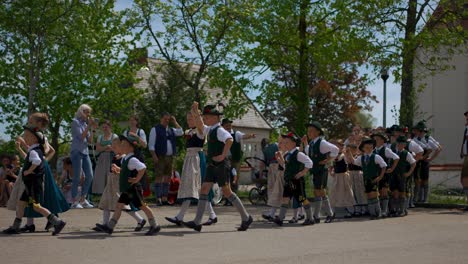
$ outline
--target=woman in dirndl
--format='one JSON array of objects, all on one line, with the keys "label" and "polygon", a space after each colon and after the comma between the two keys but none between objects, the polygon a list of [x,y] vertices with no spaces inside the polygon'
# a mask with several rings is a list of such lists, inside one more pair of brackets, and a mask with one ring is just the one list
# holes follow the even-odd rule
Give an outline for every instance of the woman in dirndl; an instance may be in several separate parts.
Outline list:
[{"label": "woman in dirndl", "polygon": [[96,165],[92,187],[92,193],[101,195],[103,192],[106,185],[107,177],[111,167],[112,161],[114,154],[112,150],[112,140],[118,137],[112,131],[112,126],[110,121],[106,120],[102,122],[101,127],[103,134],[98,137],[96,145],[96,149],[98,153],[98,159]]}]

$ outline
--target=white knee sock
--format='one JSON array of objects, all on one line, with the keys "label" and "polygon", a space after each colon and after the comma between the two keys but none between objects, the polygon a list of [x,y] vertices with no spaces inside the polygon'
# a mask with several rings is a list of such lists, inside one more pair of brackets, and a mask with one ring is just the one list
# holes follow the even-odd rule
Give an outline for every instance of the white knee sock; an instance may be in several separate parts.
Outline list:
[{"label": "white knee sock", "polygon": [[271,217],[275,217],[277,209],[276,207],[272,207],[270,210],[269,216],[270,215]]},{"label": "white knee sock", "polygon": [[140,223],[144,220],[138,212],[132,211],[127,211],[127,213],[131,216],[139,223]]},{"label": "white knee sock", "polygon": [[190,200],[185,200],[182,204],[178,214],[176,216],[177,219],[181,221],[184,219],[185,214],[189,207],[191,202]]},{"label": "white knee sock", "polygon": [[103,225],[107,225],[109,221],[110,217],[110,210],[103,210]]},{"label": "white knee sock", "polygon": [[210,219],[214,219],[218,217],[217,216],[212,206],[211,202],[209,202],[208,201],[207,206],[206,208],[210,215],[209,217]]}]

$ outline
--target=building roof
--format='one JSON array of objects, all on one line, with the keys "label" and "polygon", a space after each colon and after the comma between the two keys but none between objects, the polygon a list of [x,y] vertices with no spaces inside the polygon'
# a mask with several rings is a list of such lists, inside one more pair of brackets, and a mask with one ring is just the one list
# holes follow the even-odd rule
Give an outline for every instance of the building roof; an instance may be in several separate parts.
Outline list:
[{"label": "building roof", "polygon": [[[249,101],[248,108],[245,114],[241,117],[233,120],[233,126],[238,127],[259,129],[272,130],[273,128],[246,94],[244,93],[245,98]],[[141,69],[137,73],[137,78],[139,82],[135,84],[135,87],[139,89],[146,89],[149,85],[149,80],[152,74],[156,75],[159,80],[158,71],[158,66],[161,66],[164,61],[159,59],[151,58],[147,58],[147,65]],[[222,102],[226,104],[228,100],[224,97],[221,88],[213,88],[206,85],[204,90],[208,98],[208,103],[215,103]],[[200,65],[191,65],[192,71],[197,71]],[[186,65],[188,64],[182,63],[180,65]],[[203,82],[207,80],[202,80]]]}]

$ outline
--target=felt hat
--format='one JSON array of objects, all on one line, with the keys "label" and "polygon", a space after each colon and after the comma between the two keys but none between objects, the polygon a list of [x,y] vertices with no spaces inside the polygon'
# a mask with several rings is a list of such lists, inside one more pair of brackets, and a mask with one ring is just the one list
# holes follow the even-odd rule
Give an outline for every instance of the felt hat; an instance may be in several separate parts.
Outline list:
[{"label": "felt hat", "polygon": [[364,145],[371,144],[373,145],[373,148],[375,148],[376,144],[375,140],[371,138],[367,137],[364,137],[361,142],[359,146],[359,150],[362,151],[363,151],[363,149]]},{"label": "felt hat", "polygon": [[219,104],[215,105],[206,105],[203,109],[203,115],[215,115],[219,116],[224,114],[219,110]]},{"label": "felt hat", "polygon": [[371,138],[378,137],[382,138],[386,143],[388,140],[388,139],[387,135],[381,132],[378,132],[373,134],[372,133]]},{"label": "felt hat", "polygon": [[407,143],[407,137],[406,137],[402,135],[400,136],[396,139],[397,144],[398,143]]},{"label": "felt hat", "polygon": [[234,122],[228,118],[224,118],[222,121],[221,125],[230,124],[232,124]]},{"label": "felt hat", "polygon": [[320,134],[323,135],[323,131],[322,126],[319,122],[315,121],[310,122],[308,125],[307,123],[307,127],[313,127],[320,131]]},{"label": "felt hat", "polygon": [[128,136],[123,134],[121,135],[119,135],[119,139],[122,140],[124,140],[130,143],[130,145],[131,145],[135,148],[139,148],[139,139],[136,137],[129,135]]}]

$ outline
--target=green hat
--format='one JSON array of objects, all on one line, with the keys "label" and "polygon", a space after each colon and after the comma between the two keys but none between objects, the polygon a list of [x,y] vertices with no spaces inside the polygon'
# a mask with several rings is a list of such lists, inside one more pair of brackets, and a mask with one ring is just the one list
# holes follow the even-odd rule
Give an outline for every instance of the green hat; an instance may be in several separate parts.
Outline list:
[{"label": "green hat", "polygon": [[407,137],[406,137],[402,135],[400,136],[396,139],[397,144],[398,143],[407,143]]},{"label": "green hat", "polygon": [[388,139],[387,135],[381,132],[378,132],[373,134],[372,133],[371,138],[378,137],[382,138],[386,143],[388,140]]},{"label": "green hat", "polygon": [[375,140],[371,138],[367,137],[364,137],[361,142],[359,146],[359,150],[362,151],[363,151],[363,149],[364,145],[371,144],[373,145],[373,148],[375,148],[376,144]]},{"label": "green hat", "polygon": [[127,136],[122,134],[122,135],[119,136],[120,141],[121,140],[124,140],[130,143],[130,145],[131,145],[135,148],[139,148],[139,139],[136,137],[129,135]]},{"label": "green hat", "polygon": [[425,132],[427,132],[427,130],[426,121],[424,120],[420,121],[412,128],[414,129]]},{"label": "green hat", "polygon": [[38,139],[38,143],[42,145],[43,144],[45,144],[45,137],[42,130],[35,126],[29,125],[25,125],[23,126],[24,130],[26,130],[30,132]]},{"label": "green hat", "polygon": [[322,125],[318,122],[317,121],[313,121],[306,126],[308,127],[313,127],[317,129],[318,131],[319,129],[320,134],[323,135]]},{"label": "green hat", "polygon": [[219,105],[206,105],[203,110],[203,115],[215,115],[219,116],[224,114],[219,110],[219,106],[221,105],[217,104]]},{"label": "green hat", "polygon": [[221,125],[230,124],[232,124],[234,122],[228,118],[224,118],[222,121]]}]

